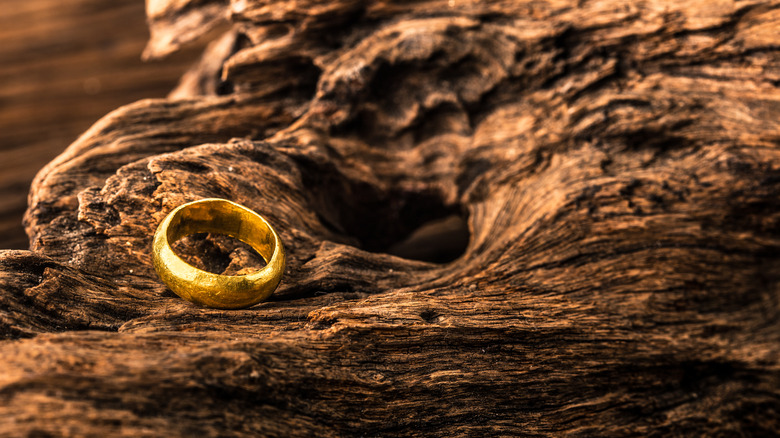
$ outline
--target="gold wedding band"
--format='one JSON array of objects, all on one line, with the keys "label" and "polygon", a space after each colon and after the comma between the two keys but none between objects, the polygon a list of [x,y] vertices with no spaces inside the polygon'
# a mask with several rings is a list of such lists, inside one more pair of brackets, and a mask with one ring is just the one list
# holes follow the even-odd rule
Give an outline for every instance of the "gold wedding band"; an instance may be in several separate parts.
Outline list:
[{"label": "gold wedding band", "polygon": [[[284,249],[280,237],[264,218],[251,210],[236,203],[224,199],[210,198],[187,203],[176,208],[161,222],[156,231],[153,244],[153,264],[160,278],[172,291],[182,298],[197,304],[214,308],[233,309],[249,307],[269,297],[280,283],[286,260]],[[230,276],[211,273],[194,267],[183,260],[173,251],[171,244],[184,237],[196,233],[216,233],[230,236],[250,245],[266,260],[266,266],[258,271],[245,275]]]}]

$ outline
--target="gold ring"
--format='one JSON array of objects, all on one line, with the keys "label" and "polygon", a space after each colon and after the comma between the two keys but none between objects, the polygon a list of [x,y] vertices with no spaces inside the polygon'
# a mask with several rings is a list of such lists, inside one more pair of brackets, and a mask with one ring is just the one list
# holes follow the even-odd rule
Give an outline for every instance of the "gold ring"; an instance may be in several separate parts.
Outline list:
[{"label": "gold ring", "polygon": [[[269,297],[280,283],[286,260],[284,249],[280,237],[264,218],[251,210],[236,203],[224,199],[210,198],[183,204],[175,209],[161,222],[156,231],[153,244],[153,261],[155,269],[162,281],[175,293],[182,298],[197,304],[214,308],[233,309],[249,307]],[[173,251],[171,244],[184,237],[196,233],[216,233],[230,236],[250,245],[266,260],[266,266],[258,271],[245,275],[230,276],[211,273],[194,267],[183,260]]]}]

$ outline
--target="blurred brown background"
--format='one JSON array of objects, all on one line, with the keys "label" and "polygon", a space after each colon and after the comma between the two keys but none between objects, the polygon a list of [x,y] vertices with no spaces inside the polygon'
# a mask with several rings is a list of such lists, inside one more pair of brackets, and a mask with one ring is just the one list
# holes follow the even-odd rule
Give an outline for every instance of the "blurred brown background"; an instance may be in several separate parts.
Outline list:
[{"label": "blurred brown background", "polygon": [[29,243],[21,225],[30,183],[39,169],[58,154],[99,118],[117,107],[147,97],[164,97],[175,85],[178,78],[197,57],[201,50],[197,47],[160,62],[142,62],[140,57],[148,36],[145,20],[144,0],[0,0],[0,195],[0,249],[27,248]]}]

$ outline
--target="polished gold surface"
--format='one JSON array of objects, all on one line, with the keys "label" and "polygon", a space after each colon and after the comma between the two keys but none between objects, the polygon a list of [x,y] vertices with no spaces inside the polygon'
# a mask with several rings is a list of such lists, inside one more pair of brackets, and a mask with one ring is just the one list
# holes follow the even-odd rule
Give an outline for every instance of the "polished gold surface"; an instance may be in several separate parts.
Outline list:
[{"label": "polished gold surface", "polygon": [[[263,217],[241,205],[224,199],[211,198],[192,202],[177,207],[160,223],[154,236],[153,251],[154,266],[161,279],[171,290],[184,299],[200,305],[216,308],[233,309],[249,307],[269,297],[280,283],[285,265],[285,252],[279,236]],[[214,233],[227,235],[240,240],[254,248],[266,261],[266,267],[247,275],[230,276],[211,273],[194,267],[183,260],[173,251],[171,245],[179,239],[195,233]]]}]

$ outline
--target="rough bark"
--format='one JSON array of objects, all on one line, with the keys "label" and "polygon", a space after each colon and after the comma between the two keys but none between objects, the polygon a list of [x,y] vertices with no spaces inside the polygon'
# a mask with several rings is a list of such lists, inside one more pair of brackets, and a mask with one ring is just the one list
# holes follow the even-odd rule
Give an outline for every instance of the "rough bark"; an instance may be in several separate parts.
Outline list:
[{"label": "rough bark", "polygon": [[[152,38],[145,55],[153,58],[173,51],[214,22],[230,19],[233,30],[212,45],[169,100],[144,100],[107,115],[37,176],[25,221],[33,248],[0,255],[2,391],[1,426],[12,433],[142,436],[485,435],[760,436],[780,429],[780,45],[780,2],[564,1],[465,2],[217,1],[149,1]],[[240,312],[196,308],[169,293],[154,274],[149,253],[155,225],[176,205],[203,197],[226,197],[260,212],[278,228],[289,254],[283,283],[270,301]],[[228,239],[209,236],[192,239],[179,250],[201,265],[229,273],[255,262],[251,253]],[[462,223],[468,225],[468,244],[458,246]]]}]

